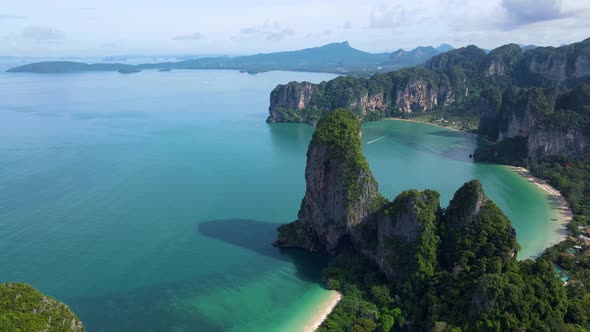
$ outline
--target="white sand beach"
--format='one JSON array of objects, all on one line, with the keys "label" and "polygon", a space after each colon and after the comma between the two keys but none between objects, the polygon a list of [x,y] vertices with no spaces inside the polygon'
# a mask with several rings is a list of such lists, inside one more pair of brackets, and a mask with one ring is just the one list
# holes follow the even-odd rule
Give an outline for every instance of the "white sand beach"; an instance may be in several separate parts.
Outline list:
[{"label": "white sand beach", "polygon": [[533,176],[527,168],[510,166],[511,169],[531,182],[547,193],[553,207],[557,209],[558,213],[556,218],[558,223],[560,224],[559,235],[559,242],[565,240],[568,234],[567,225],[573,218],[573,214],[566,201],[559,191],[543,180]]},{"label": "white sand beach", "polygon": [[310,319],[304,327],[303,330],[305,332],[312,332],[316,330],[322,323],[336,306],[342,297],[339,292],[333,291],[330,295],[314,315],[310,317]]}]

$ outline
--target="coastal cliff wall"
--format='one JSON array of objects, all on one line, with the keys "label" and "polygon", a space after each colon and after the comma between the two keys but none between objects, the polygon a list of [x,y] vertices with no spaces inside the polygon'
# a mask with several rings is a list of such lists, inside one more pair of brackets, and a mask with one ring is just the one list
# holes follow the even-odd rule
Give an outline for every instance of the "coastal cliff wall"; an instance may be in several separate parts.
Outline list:
[{"label": "coastal cliff wall", "polygon": [[271,92],[268,122],[303,122],[315,124],[321,116],[334,109],[341,108],[351,109],[361,120],[380,118],[394,114],[427,111],[442,105],[451,105],[456,99],[456,91],[461,84],[454,84],[451,78],[443,73],[432,72],[421,68],[411,68],[385,74],[376,75],[369,79],[365,79],[346,77],[340,77],[328,82],[313,84],[306,82],[291,82],[287,84],[278,86]]},{"label": "coastal cliff wall", "polygon": [[[343,293],[342,303],[319,330],[345,330],[353,322],[367,323],[371,330],[383,323],[378,316],[393,313],[406,320],[398,328],[412,330],[438,330],[437,327],[458,326],[467,331],[477,330],[484,326],[493,326],[495,330],[538,330],[538,322],[554,320],[543,313],[531,320],[531,313],[519,314],[524,298],[532,308],[542,307],[552,311],[549,315],[563,321],[568,305],[554,305],[556,299],[566,300],[566,292],[551,262],[542,259],[517,261],[519,246],[511,222],[485,193],[480,182],[474,179],[458,188],[446,210],[441,208],[439,193],[429,190],[406,190],[390,202],[381,197],[367,164],[361,168],[351,167],[358,158],[365,163],[360,146],[360,120],[351,112],[339,109],[324,116],[319,122],[309,147],[306,174],[306,190],[298,220],[279,227],[279,238],[274,244],[281,247],[300,247],[316,251],[323,251],[335,257],[323,271],[326,286]],[[354,159],[344,158],[352,150]],[[353,319],[341,319],[352,312]],[[505,313],[509,313],[513,319],[506,320]],[[384,330],[391,330],[391,323]],[[356,310],[360,306],[367,309]]]},{"label": "coastal cliff wall", "polygon": [[529,158],[538,159],[550,156],[557,156],[562,155],[585,159],[590,159],[590,85],[580,85],[575,89],[564,93],[561,89],[552,88],[508,89],[501,98],[499,107],[494,108],[497,99],[493,101],[483,98],[480,107],[481,114],[480,125],[480,133],[501,146],[503,142],[508,142],[515,139],[524,141],[525,148],[517,158]]},{"label": "coastal cliff wall", "polygon": [[[375,120],[387,117],[404,117],[441,111],[442,118],[456,112],[458,117],[477,117],[474,110],[482,93],[491,88],[502,91],[515,87],[523,88],[553,86],[571,86],[590,81],[590,38],[581,42],[561,47],[539,47],[525,51],[517,44],[508,44],[497,48],[488,53],[478,47],[471,45],[434,56],[421,67],[406,68],[393,72],[375,75],[370,78],[339,77],[330,81],[317,84],[292,82],[284,85],[279,85],[271,92],[268,122],[305,122],[313,125],[325,114],[337,108],[345,108],[351,110],[362,120]],[[515,133],[507,132],[508,138]]]},{"label": "coastal cliff wall", "polygon": [[562,155],[584,159],[590,159],[590,136],[581,130],[575,129],[553,130],[547,130],[541,129],[535,131],[527,137],[528,157],[537,159],[548,156],[555,156]]}]

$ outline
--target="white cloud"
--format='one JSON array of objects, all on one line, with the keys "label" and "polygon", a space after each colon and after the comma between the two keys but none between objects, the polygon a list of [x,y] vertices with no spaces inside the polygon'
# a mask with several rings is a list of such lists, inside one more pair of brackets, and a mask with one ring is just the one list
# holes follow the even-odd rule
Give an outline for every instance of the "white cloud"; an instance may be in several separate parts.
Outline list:
[{"label": "white cloud", "polygon": [[506,28],[511,28],[517,26],[564,18],[570,15],[563,12],[561,0],[502,0],[501,6],[505,11],[507,19],[504,23]]},{"label": "white cloud", "polygon": [[[437,45],[448,42],[458,47],[470,44],[491,48],[510,42],[544,45],[556,45],[578,41],[590,37],[590,0],[324,0],[299,0],[295,2],[284,0],[254,0],[247,2],[235,0],[219,0],[206,2],[185,0],[83,0],[58,0],[52,1],[21,0],[3,2],[0,10],[1,34],[13,37],[12,43],[0,43],[0,54],[45,55],[107,55],[111,52],[156,54],[191,53],[247,54],[298,49],[346,40],[354,47],[371,52],[392,51],[399,48],[409,49],[421,45]],[[118,43],[116,48],[101,47],[115,39]],[[50,47],[39,47],[39,41],[52,42]],[[27,18],[18,15],[26,12]]]},{"label": "white cloud", "polygon": [[266,20],[263,24],[255,26],[250,26],[241,28],[238,35],[233,36],[232,40],[236,41],[240,41],[254,39],[260,39],[275,42],[280,41],[288,37],[292,37],[296,35],[296,31],[290,27],[286,26],[282,24],[277,21]]}]

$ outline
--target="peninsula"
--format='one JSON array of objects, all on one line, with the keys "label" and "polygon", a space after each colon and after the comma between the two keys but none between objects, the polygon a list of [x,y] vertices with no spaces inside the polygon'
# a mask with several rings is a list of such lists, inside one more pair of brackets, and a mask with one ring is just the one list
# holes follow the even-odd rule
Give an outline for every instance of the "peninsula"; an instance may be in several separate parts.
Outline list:
[{"label": "peninsula", "polygon": [[419,47],[409,51],[400,49],[391,53],[370,53],[355,49],[347,42],[329,44],[322,46],[299,50],[231,57],[224,56],[218,57],[208,57],[172,62],[166,62],[142,64],[134,66],[114,63],[90,64],[75,62],[56,61],[33,63],[9,69],[8,72],[53,73],[60,73],[94,71],[128,71],[133,68],[137,70],[148,69],[168,70],[175,69],[230,69],[253,73],[276,70],[321,72],[362,75],[388,71],[422,64],[434,56],[453,48],[446,43],[436,48],[431,46],[425,47]]},{"label": "peninsula", "polygon": [[[343,298],[318,331],[350,330],[389,331],[393,328],[442,331],[491,329],[496,330],[573,330],[578,326],[588,327],[588,304],[579,303],[577,296],[567,291],[550,261],[544,257],[534,260],[517,261],[519,247],[511,222],[485,194],[481,184],[475,180],[466,183],[457,191],[446,210],[441,207],[438,193],[430,190],[407,190],[391,201],[382,196],[361,149],[361,123],[355,114],[342,108],[325,114],[319,121],[308,149],[305,173],[306,191],[296,221],[280,227],[276,245],[284,248],[297,247],[330,254],[335,258],[323,274],[327,287],[342,292]],[[573,314],[577,310],[586,310],[584,315]]]}]

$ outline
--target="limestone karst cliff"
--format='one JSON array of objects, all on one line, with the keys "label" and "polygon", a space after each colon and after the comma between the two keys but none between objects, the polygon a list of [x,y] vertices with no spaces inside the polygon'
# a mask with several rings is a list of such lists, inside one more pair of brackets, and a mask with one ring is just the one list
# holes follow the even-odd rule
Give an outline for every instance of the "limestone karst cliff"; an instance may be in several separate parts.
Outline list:
[{"label": "limestone karst cliff", "polygon": [[[298,221],[279,227],[279,236],[274,245],[285,247],[298,247],[336,255],[344,250],[352,248],[374,262],[388,278],[425,280],[433,276],[438,266],[439,255],[444,255],[450,267],[462,252],[480,248],[480,243],[466,249],[464,238],[481,242],[481,251],[490,249],[482,247],[491,243],[495,255],[509,260],[514,258],[517,250],[515,234],[508,220],[485,195],[479,182],[472,181],[464,185],[457,193],[447,210],[441,209],[439,194],[434,191],[407,190],[390,203],[379,194],[377,184],[362,153],[360,134],[360,121],[352,112],[342,109],[338,109],[324,116],[319,122],[308,149],[305,175],[306,191],[298,215]],[[483,229],[501,234],[492,238],[481,239],[481,234],[471,232],[477,229]],[[453,247],[453,254],[447,249]]]},{"label": "limestone karst cliff", "polygon": [[522,89],[514,88],[508,89],[500,96],[491,93],[481,100],[480,134],[493,142],[503,143],[518,140],[523,141],[524,149],[519,156],[514,157],[539,159],[544,157],[562,155],[586,159],[590,159],[590,85],[580,85],[573,90],[566,92],[557,88],[534,88]]},{"label": "limestone karst cliff", "polygon": [[[297,245],[313,251],[336,252],[341,245],[348,245],[354,228],[363,222],[382,205],[382,199],[378,191],[377,184],[362,153],[360,136],[361,132],[360,122],[354,114],[342,109],[338,109],[323,117],[318,124],[308,148],[305,173],[306,183],[306,191],[298,215],[299,220],[292,226],[283,227],[279,241],[283,245]],[[288,232],[296,233],[297,242],[288,239]]]},{"label": "limestone karst cliff", "polygon": [[[485,193],[481,183],[475,179],[465,183],[454,195],[447,208],[441,208],[439,193],[431,190],[408,190],[400,193],[392,202],[382,198],[360,148],[360,121],[352,112],[339,109],[324,116],[319,122],[308,151],[306,174],[306,191],[299,214],[299,220],[279,227],[279,238],[274,244],[283,247],[300,247],[315,251],[322,251],[335,256],[322,273],[327,287],[340,291],[344,297],[319,331],[356,331],[354,327],[390,331],[397,320],[396,330],[435,331],[449,331],[458,327],[465,331],[490,330],[499,331],[566,330],[567,294],[551,262],[544,259],[517,261],[519,246],[511,222]],[[388,315],[396,315],[387,319],[380,319]]]},{"label": "limestone karst cliff", "polygon": [[315,124],[322,115],[336,108],[348,108],[364,120],[378,119],[387,116],[397,116],[414,112],[425,112],[436,109],[443,109],[448,106],[470,108],[474,105],[469,100],[480,98],[478,94],[492,86],[503,89],[509,86],[531,87],[536,86],[550,86],[556,84],[572,84],[586,80],[590,73],[590,38],[581,42],[556,48],[552,47],[539,47],[525,51],[517,44],[508,44],[497,48],[488,53],[472,45],[437,55],[428,60],[423,67],[406,68],[395,72],[377,74],[370,78],[339,77],[333,80],[317,84],[292,82],[288,84],[277,86],[271,93],[268,122],[303,122]]},{"label": "limestone karst cliff", "polygon": [[[558,155],[579,156],[586,159],[590,158],[588,131],[580,123],[586,123],[590,112],[576,110],[576,115],[571,115],[571,109],[554,104],[558,99],[590,81],[590,38],[581,42],[561,47],[541,47],[525,50],[515,44],[508,44],[497,48],[488,53],[472,45],[434,56],[422,67],[407,68],[366,78],[339,77],[333,80],[317,84],[293,82],[277,86],[271,93],[268,122],[302,122],[314,124],[326,113],[337,108],[348,108],[362,120],[373,120],[385,117],[404,117],[436,113],[437,122],[449,116],[465,121],[463,129],[474,130],[479,122],[479,133],[493,142],[522,137],[527,150],[522,157],[539,158]],[[557,127],[555,123],[572,123],[570,127],[563,126]],[[548,113],[553,113],[554,120],[550,120]]]},{"label": "limestone karst cliff", "polygon": [[400,112],[409,113],[429,110],[442,105],[451,105],[456,99],[457,94],[463,96],[467,93],[464,89],[462,77],[448,74],[441,72],[430,71],[423,68],[410,68],[384,74],[378,74],[369,79],[346,77],[339,77],[333,80],[316,84],[293,82],[278,86],[271,92],[268,122],[304,122],[315,125],[321,116],[334,109],[343,108],[351,110],[361,119],[376,119],[389,116],[394,112]]}]

